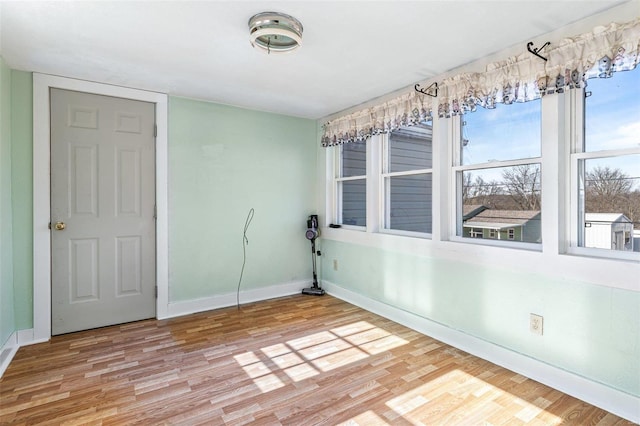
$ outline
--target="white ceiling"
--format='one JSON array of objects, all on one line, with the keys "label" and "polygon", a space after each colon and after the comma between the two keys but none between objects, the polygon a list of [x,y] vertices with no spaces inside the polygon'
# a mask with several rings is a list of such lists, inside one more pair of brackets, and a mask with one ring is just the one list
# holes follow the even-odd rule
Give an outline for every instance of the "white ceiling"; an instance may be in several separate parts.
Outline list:
[{"label": "white ceiling", "polygon": [[[9,67],[155,91],[306,118],[320,118],[385,94],[420,82],[474,60],[548,32],[623,2],[612,0],[584,1],[552,1],[512,0],[492,1],[433,0],[429,1],[187,1],[0,2],[0,53]],[[268,55],[250,47],[247,22],[252,15],[264,11],[276,11],[294,15],[304,26],[303,47],[293,53]]]}]

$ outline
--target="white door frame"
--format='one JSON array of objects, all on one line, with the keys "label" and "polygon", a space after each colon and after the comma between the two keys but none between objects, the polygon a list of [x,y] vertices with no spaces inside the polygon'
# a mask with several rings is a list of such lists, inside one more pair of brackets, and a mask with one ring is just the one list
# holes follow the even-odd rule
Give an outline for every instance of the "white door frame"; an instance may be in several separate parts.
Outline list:
[{"label": "white door frame", "polygon": [[49,227],[50,215],[50,87],[149,102],[155,104],[157,132],[155,152],[156,156],[155,170],[157,219],[156,224],[156,277],[158,289],[158,295],[156,303],[156,315],[158,319],[166,318],[168,307],[168,98],[166,94],[152,92],[43,74],[33,73],[33,80],[33,269],[33,342],[46,341],[51,338],[51,239]]}]

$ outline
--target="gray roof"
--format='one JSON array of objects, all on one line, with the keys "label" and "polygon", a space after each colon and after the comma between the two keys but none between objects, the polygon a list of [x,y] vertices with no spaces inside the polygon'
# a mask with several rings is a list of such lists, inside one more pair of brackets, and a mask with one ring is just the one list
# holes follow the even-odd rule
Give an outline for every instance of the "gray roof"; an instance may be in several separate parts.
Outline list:
[{"label": "gray roof", "polygon": [[465,221],[466,227],[473,226],[487,228],[501,228],[521,226],[533,219],[539,219],[540,211],[535,210],[498,210],[488,209],[479,213],[473,217]]},{"label": "gray roof", "polygon": [[621,213],[585,213],[585,221],[592,222],[614,223],[615,222],[631,222],[631,220]]},{"label": "gray roof", "polygon": [[463,205],[463,221],[465,221],[475,216],[481,212],[488,209],[489,208],[485,206],[480,204],[475,204],[471,205]]}]

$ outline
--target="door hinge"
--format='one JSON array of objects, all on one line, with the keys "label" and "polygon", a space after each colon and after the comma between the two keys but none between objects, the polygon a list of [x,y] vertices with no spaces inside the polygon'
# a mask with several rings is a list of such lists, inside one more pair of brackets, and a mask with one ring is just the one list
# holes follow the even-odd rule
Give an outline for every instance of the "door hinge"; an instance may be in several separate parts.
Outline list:
[{"label": "door hinge", "polygon": [[51,230],[52,228],[52,224],[50,221],[48,224],[48,229]]},{"label": "door hinge", "polygon": [[155,289],[155,297],[157,300],[158,296],[158,287],[156,284]]},{"label": "door hinge", "polygon": [[154,205],[154,209],[153,216],[154,220],[157,220],[157,205]]},{"label": "door hinge", "polygon": [[158,132],[157,125],[158,124],[154,124],[154,137],[157,137]]}]

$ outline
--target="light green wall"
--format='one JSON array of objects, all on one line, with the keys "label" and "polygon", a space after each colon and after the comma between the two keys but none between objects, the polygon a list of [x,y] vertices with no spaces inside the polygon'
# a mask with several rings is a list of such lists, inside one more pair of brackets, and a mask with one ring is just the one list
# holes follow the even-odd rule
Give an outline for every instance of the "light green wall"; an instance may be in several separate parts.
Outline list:
[{"label": "light green wall", "polygon": [[12,70],[12,97],[11,101],[12,121],[12,173],[13,203],[12,207],[13,219],[13,248],[15,316],[16,330],[33,328],[33,165],[33,91],[32,74],[27,72]]},{"label": "light green wall", "polygon": [[12,218],[11,181],[11,173],[12,167],[11,158],[11,72],[0,56],[0,345],[1,347],[15,330],[13,276]]},{"label": "light green wall", "polygon": [[[347,289],[504,347],[640,397],[640,293],[566,280],[560,278],[516,272],[464,262],[422,257],[337,241],[322,240],[322,278]],[[544,316],[544,337],[536,336],[528,332],[528,317],[531,312]],[[338,260],[338,272],[333,269],[333,259]]]},{"label": "light green wall", "polygon": [[243,260],[242,236],[249,209],[255,208],[255,215],[248,231],[247,259],[242,285],[244,290],[299,280],[311,280],[310,244],[304,237],[307,215],[315,213],[316,121],[247,110],[181,98],[169,98],[169,247],[170,301],[180,301],[235,292]]},{"label": "light green wall", "polygon": [[[242,233],[248,209],[254,207],[255,215],[248,232],[247,260],[242,288],[248,289],[310,278],[310,258],[304,233],[306,216],[314,212],[315,196],[315,121],[264,113],[180,98],[171,98],[169,116],[169,203],[170,301],[181,301],[235,291],[242,263]],[[13,246],[6,244],[13,252],[13,290],[15,330],[33,328],[33,210],[32,74],[13,70],[11,76],[12,145],[11,149],[13,200]],[[2,233],[3,244],[12,239]]]}]

